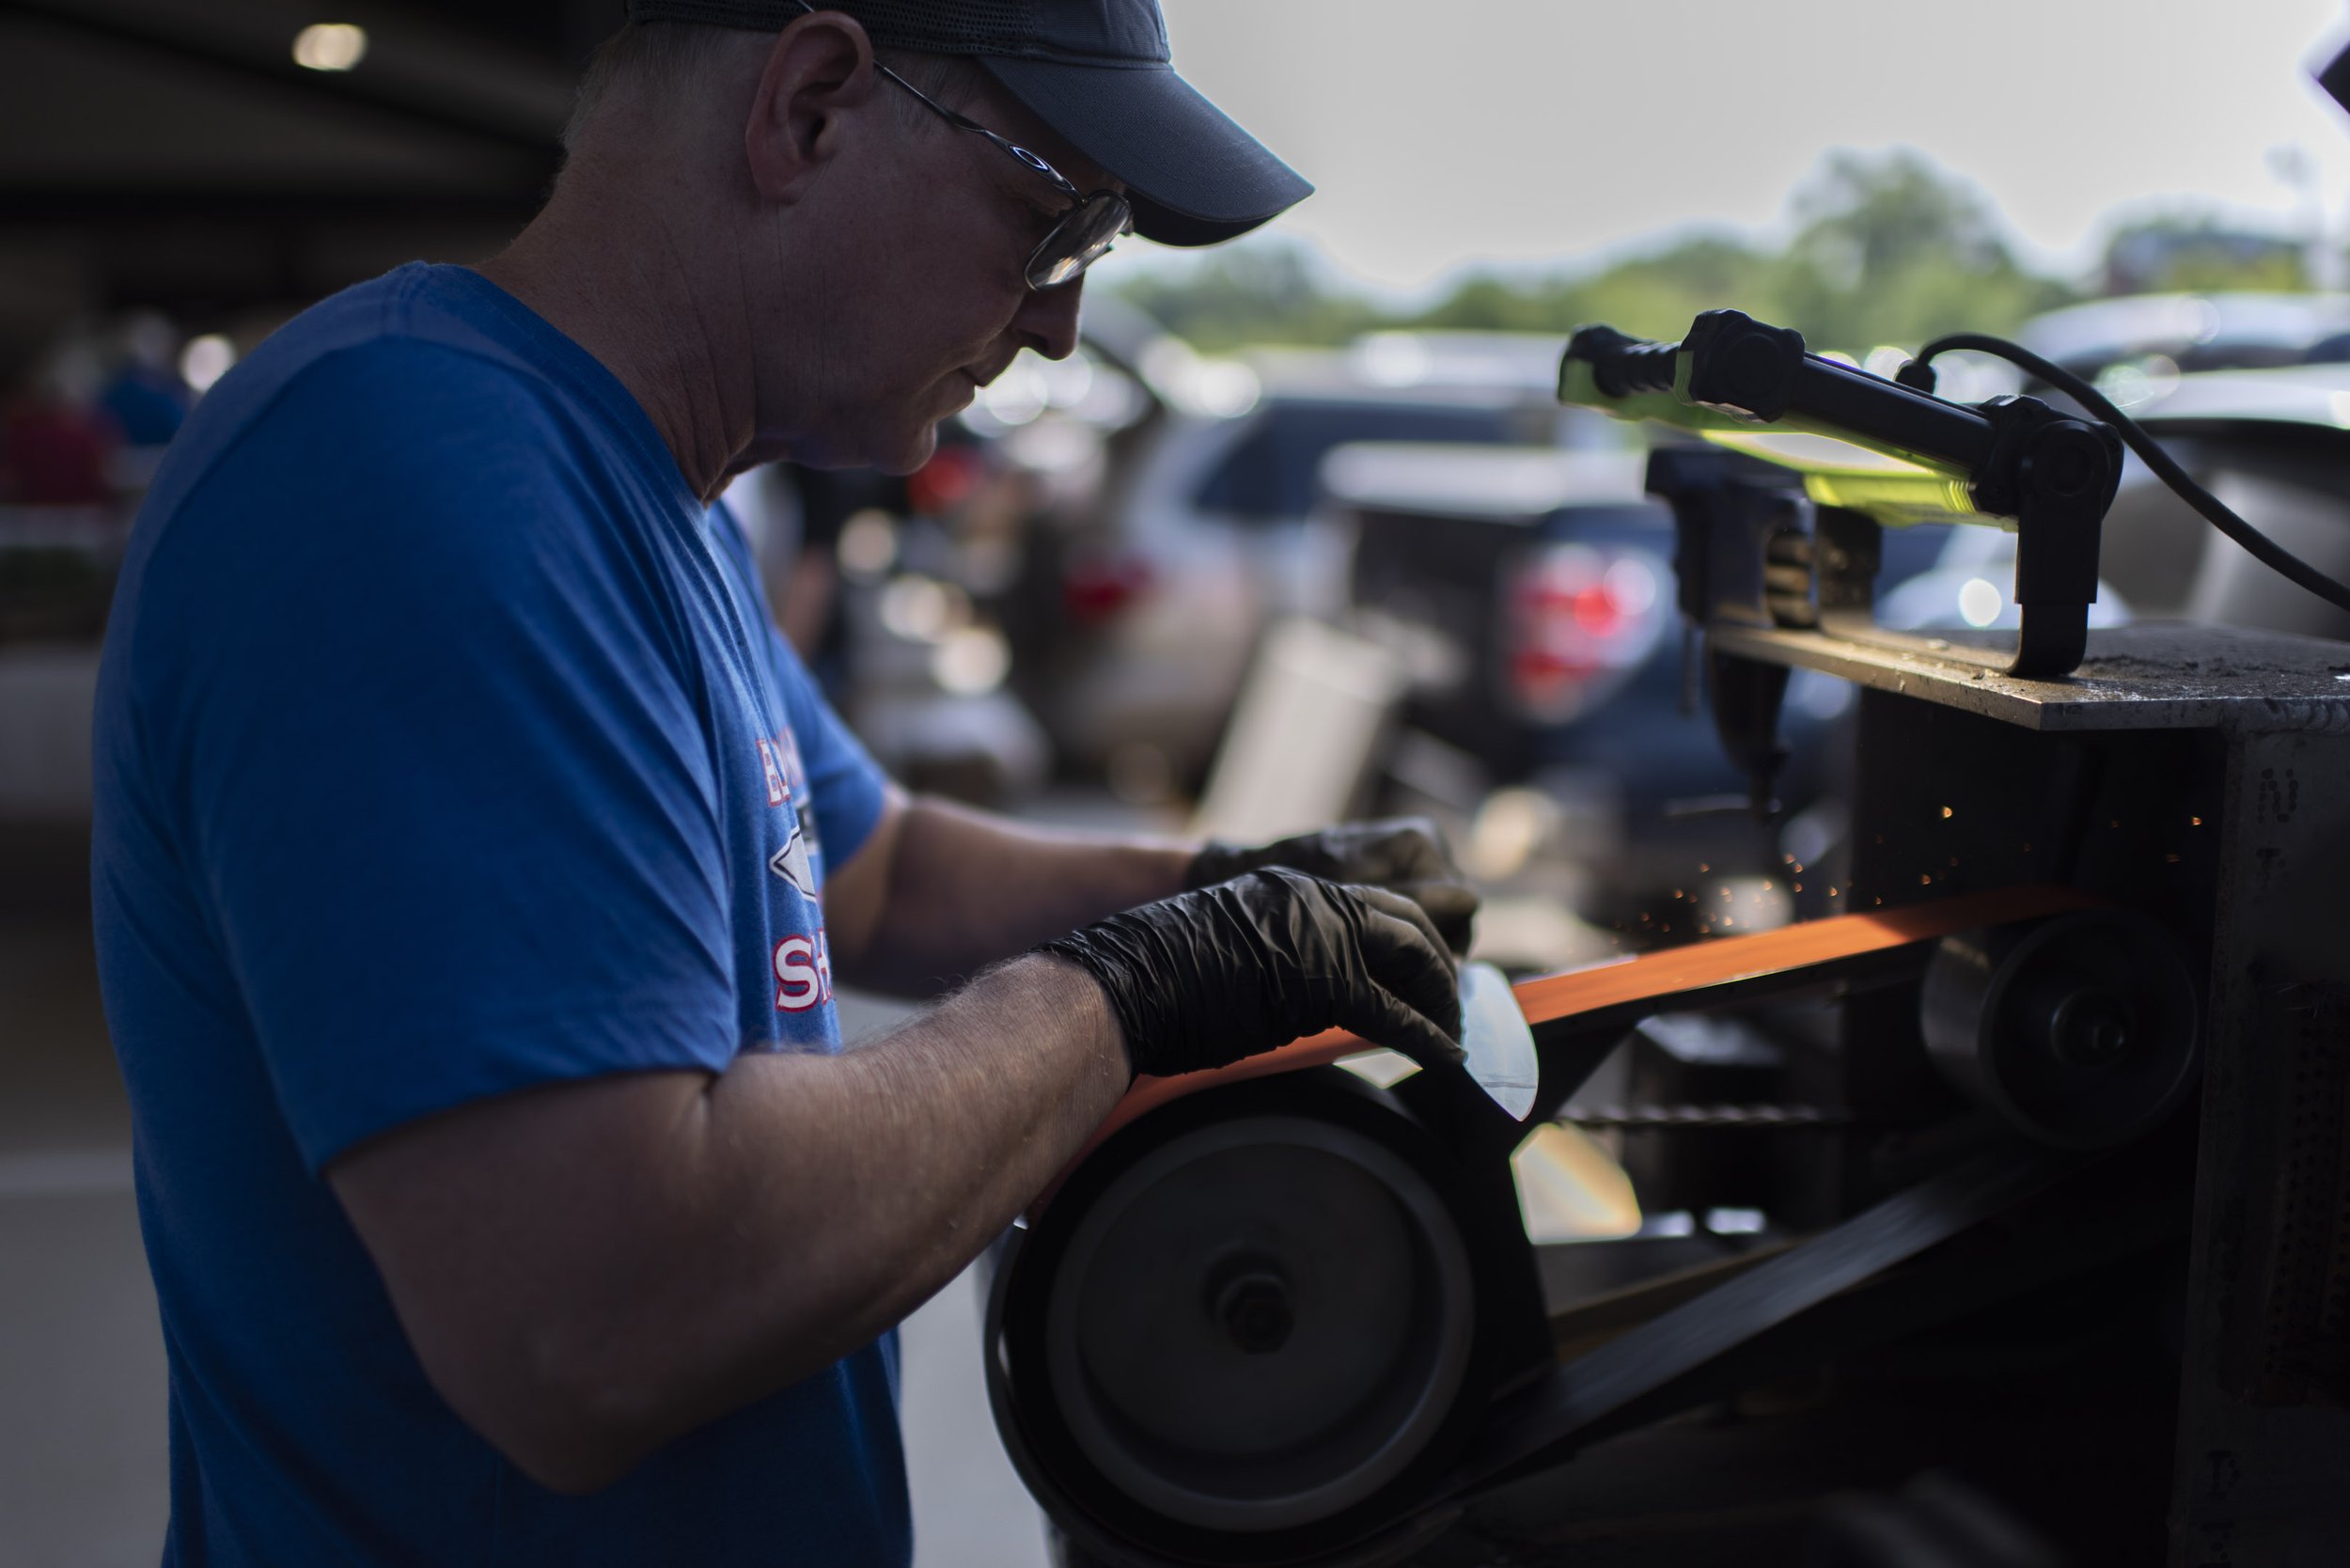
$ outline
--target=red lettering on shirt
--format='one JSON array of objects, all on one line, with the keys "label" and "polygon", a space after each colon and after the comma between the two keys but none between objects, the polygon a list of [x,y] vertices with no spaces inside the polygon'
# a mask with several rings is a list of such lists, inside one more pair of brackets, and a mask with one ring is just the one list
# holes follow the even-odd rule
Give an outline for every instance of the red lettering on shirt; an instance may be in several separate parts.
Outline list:
[{"label": "red lettering on shirt", "polygon": [[776,944],[772,962],[777,985],[776,1010],[797,1012],[823,1005],[833,998],[833,987],[826,933],[822,928],[811,935],[791,935]]}]

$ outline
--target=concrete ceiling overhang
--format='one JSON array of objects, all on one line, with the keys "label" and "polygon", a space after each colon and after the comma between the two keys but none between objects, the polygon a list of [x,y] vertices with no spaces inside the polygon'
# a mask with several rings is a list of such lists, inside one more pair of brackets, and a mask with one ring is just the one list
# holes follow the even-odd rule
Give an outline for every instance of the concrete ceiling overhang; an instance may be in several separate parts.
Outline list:
[{"label": "concrete ceiling overhang", "polygon": [[[84,310],[146,303],[215,312],[317,295],[413,255],[478,256],[516,229],[541,200],[557,165],[559,133],[582,58],[619,20],[619,0],[373,0],[300,4],[272,0],[0,0],[0,279],[71,275]],[[307,71],[293,61],[292,39],[314,22],[357,23],[368,34],[366,56],[347,72]]]}]

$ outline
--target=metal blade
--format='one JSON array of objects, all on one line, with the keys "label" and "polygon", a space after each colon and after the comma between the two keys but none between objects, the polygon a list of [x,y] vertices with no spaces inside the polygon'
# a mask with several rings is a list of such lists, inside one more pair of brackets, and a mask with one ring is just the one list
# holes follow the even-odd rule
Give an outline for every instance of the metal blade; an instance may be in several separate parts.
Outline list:
[{"label": "metal blade", "polygon": [[1512,1120],[1523,1121],[1534,1106],[1540,1077],[1540,1063],[1533,1036],[1506,976],[1491,964],[1475,963],[1463,965],[1460,976],[1464,1045],[1468,1074]]}]

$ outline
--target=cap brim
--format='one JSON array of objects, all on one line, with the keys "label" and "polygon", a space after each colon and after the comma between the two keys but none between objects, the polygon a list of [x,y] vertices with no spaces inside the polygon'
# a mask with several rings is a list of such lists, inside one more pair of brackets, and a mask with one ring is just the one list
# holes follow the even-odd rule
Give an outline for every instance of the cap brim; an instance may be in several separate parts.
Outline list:
[{"label": "cap brim", "polygon": [[1126,185],[1137,232],[1153,242],[1179,246],[1210,245],[1252,230],[1312,193],[1313,187],[1167,66],[1086,65],[1008,55],[973,56],[1017,99],[1068,142]]}]

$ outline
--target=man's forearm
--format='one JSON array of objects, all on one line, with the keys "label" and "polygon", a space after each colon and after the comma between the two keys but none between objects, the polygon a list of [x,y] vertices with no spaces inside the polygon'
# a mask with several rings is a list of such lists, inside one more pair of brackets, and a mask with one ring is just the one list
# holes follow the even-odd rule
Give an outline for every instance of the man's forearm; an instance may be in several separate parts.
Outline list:
[{"label": "man's forearm", "polygon": [[[666,1406],[652,1426],[679,1433],[744,1400],[746,1383],[761,1390],[791,1383],[872,1341],[959,1273],[1066,1162],[1112,1107],[1130,1079],[1116,1023],[1093,980],[1059,961],[1029,958],[995,972],[881,1042],[835,1058],[748,1057],[713,1083],[689,1133],[702,1161],[702,1191],[733,1215],[686,1252],[703,1278],[673,1280],[643,1326],[655,1342],[670,1308],[697,1319],[697,1344],[649,1381]],[[739,1253],[727,1239],[757,1233],[771,1245]]]},{"label": "man's forearm", "polygon": [[337,1168],[336,1185],[380,1264],[427,1371],[462,1416],[540,1480],[570,1491],[602,1485],[667,1439],[813,1372],[872,1340],[959,1272],[1072,1155],[1125,1089],[1129,1076],[1118,1025],[1091,979],[1058,960],[1031,956],[987,976],[889,1037],[841,1056],[746,1055],[718,1076],[644,1074],[553,1088],[509,1102],[486,1102],[403,1133],[384,1153]]},{"label": "man's forearm", "polygon": [[980,967],[1102,917],[1180,891],[1198,843],[1174,839],[1095,834],[1021,823],[921,796],[908,805],[895,845],[882,917],[859,954],[835,956],[843,972],[855,982],[910,995],[935,994]]}]

